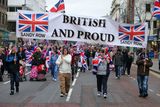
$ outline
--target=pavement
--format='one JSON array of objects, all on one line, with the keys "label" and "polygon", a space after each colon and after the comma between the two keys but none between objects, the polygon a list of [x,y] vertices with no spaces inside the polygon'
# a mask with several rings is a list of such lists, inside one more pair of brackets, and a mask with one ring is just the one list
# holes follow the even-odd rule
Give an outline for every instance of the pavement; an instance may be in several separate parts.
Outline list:
[{"label": "pavement", "polygon": [[158,59],[152,59],[153,63],[153,65],[150,69],[150,70],[155,72],[160,73],[159,66],[159,64]]}]

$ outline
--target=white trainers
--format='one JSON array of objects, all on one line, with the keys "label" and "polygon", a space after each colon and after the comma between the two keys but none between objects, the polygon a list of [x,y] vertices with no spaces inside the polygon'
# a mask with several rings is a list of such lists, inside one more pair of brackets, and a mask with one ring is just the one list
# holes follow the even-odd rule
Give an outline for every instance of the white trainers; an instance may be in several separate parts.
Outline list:
[{"label": "white trainers", "polygon": [[107,94],[105,92],[103,96],[105,98],[107,98]]},{"label": "white trainers", "polygon": [[64,93],[63,95],[61,92],[60,97],[64,97]]},{"label": "white trainers", "polygon": [[53,81],[57,81],[57,79],[53,78],[52,79]]},{"label": "white trainers", "polygon": [[98,91],[97,96],[100,97],[101,95],[100,91],[99,93]]}]

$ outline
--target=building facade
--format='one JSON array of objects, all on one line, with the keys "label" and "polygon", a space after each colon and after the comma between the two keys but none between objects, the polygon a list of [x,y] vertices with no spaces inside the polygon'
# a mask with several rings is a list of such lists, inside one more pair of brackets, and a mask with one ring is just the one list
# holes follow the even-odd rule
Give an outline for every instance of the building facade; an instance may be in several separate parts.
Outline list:
[{"label": "building facade", "polygon": [[8,2],[7,4],[8,0],[0,0],[0,45],[3,45],[3,42],[8,39],[8,34],[9,32],[7,30],[7,6]]},{"label": "building facade", "polygon": [[8,13],[8,20],[7,18],[8,22],[8,29],[10,32],[10,40],[15,40],[16,36],[15,37],[16,27],[17,11],[20,10],[27,10],[39,12],[46,12],[46,1],[44,0],[8,0],[8,10],[7,15]]},{"label": "building facade", "polygon": [[111,11],[110,16],[111,14],[112,19],[119,22],[121,18],[119,17],[121,16],[120,13],[121,9],[120,11],[120,0],[113,0],[112,2]]},{"label": "building facade", "polygon": [[[122,0],[113,0],[112,5],[112,7],[111,16],[114,21],[117,17],[118,19],[118,21],[122,23],[130,23],[130,24],[134,23],[138,23],[147,22],[148,24],[149,31],[148,40],[148,45],[147,47],[149,51],[154,51],[154,56],[157,57],[158,50],[158,46],[157,42],[160,37],[157,36],[159,36],[158,33],[160,26],[160,22],[155,19],[154,16],[152,19],[152,12],[154,5],[154,0]],[[115,5],[115,4],[119,2],[115,2],[117,1],[121,1],[119,3],[119,9],[117,9]],[[120,16],[115,16],[118,15]]]}]

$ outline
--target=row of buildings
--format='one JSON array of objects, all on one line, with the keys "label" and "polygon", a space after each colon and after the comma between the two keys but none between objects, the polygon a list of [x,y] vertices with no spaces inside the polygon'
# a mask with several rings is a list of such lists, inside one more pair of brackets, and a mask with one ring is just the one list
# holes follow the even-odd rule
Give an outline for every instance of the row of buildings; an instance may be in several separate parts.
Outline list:
[{"label": "row of buildings", "polygon": [[20,10],[29,10],[45,12],[46,10],[46,1],[44,0],[0,0],[0,43],[2,44],[6,42],[11,42],[9,41],[15,40],[16,35],[15,31],[16,33],[16,27],[17,11]]},{"label": "row of buildings", "polygon": [[154,5],[154,0],[113,0],[112,2],[111,11],[110,16],[111,14],[112,19],[121,23],[128,23],[132,24],[136,23],[147,22],[148,24],[149,30],[148,43],[148,47],[149,51],[154,51],[155,53],[155,57],[158,52],[159,47],[157,46],[160,46],[160,42],[159,44],[160,38],[159,32],[160,24],[160,20],[159,22],[156,18],[152,17],[152,13]]}]

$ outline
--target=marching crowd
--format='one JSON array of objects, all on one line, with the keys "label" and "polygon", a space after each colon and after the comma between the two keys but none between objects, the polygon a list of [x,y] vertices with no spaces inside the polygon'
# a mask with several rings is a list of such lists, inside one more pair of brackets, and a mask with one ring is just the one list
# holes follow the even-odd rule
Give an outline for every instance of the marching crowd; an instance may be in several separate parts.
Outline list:
[{"label": "marching crowd", "polygon": [[[86,45],[79,46],[75,45],[62,46],[52,45],[36,46],[19,46],[21,47],[12,46],[0,48],[0,81],[3,81],[4,71],[8,71],[8,75],[10,79],[10,95],[14,95],[14,89],[18,94],[19,90],[19,82],[27,79],[25,75],[26,72],[30,71],[29,77],[30,81],[47,81],[45,75],[51,71],[53,81],[57,81],[59,78],[60,84],[60,89],[61,91],[60,96],[63,97],[67,95],[69,91],[70,86],[70,82],[74,80],[74,76],[78,71],[85,72],[89,70],[96,76],[97,82],[97,95],[99,96],[103,95],[105,99],[107,96],[107,84],[110,73],[110,71],[115,71],[115,75],[116,79],[120,79],[122,75],[126,74],[130,77],[130,71],[132,63],[134,59],[134,53],[129,51],[126,47],[125,49],[117,48],[114,50],[110,47]],[[153,64],[151,60],[147,56],[147,55],[142,48],[138,55],[136,63],[138,67],[137,70],[137,78],[139,90],[139,97],[148,97],[147,89],[148,91],[148,83],[149,69]]]}]

